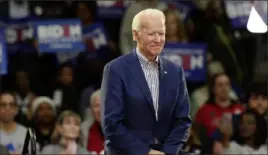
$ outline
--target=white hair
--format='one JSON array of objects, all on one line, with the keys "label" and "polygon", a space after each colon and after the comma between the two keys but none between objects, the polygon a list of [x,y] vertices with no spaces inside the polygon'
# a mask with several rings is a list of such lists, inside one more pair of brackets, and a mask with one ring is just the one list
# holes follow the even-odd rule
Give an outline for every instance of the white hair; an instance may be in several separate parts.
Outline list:
[{"label": "white hair", "polygon": [[100,97],[100,89],[99,89],[95,91],[91,94],[90,99],[90,104],[89,102],[90,106],[95,102],[96,98],[96,97]]},{"label": "white hair", "polygon": [[165,16],[163,12],[157,9],[156,9],[148,8],[150,9],[146,9],[141,11],[135,15],[132,21],[132,31],[134,30],[139,31],[141,27],[142,21],[143,20],[141,20],[144,15],[153,15],[151,14],[158,16],[162,16],[165,20]]}]

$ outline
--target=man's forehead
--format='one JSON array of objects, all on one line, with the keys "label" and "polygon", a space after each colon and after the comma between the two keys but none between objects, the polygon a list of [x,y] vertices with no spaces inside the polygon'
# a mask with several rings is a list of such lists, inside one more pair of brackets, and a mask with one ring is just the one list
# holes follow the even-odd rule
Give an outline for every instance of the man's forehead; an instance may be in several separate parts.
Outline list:
[{"label": "man's forehead", "polygon": [[160,32],[164,33],[165,32],[165,28],[150,28],[146,27],[148,28],[143,28],[143,30],[141,31],[146,32]]},{"label": "man's forehead", "polygon": [[165,31],[165,23],[162,23],[158,21],[146,21],[141,24],[142,25],[141,29],[142,27],[143,31]]},{"label": "man's forehead", "polygon": [[164,22],[165,20],[165,16],[162,16],[158,14],[145,14],[141,16],[140,21],[143,23],[151,23],[160,22]]}]

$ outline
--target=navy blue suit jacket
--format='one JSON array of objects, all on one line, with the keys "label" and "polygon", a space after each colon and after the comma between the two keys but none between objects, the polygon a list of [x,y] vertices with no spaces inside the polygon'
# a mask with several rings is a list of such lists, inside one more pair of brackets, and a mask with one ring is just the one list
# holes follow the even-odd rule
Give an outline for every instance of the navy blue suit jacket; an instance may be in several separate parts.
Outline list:
[{"label": "navy blue suit jacket", "polygon": [[147,82],[136,53],[134,49],[133,52],[115,59],[107,64],[104,69],[101,90],[101,121],[105,139],[105,147],[108,155],[116,154],[133,155],[147,155],[150,149],[156,149],[168,154],[174,155],[178,153],[187,139],[188,135],[188,129],[191,124],[191,120],[189,114],[190,109],[187,88],[182,68],[167,60],[160,57],[159,84],[159,100],[158,121],[156,121],[155,111],[153,106],[153,102]]}]

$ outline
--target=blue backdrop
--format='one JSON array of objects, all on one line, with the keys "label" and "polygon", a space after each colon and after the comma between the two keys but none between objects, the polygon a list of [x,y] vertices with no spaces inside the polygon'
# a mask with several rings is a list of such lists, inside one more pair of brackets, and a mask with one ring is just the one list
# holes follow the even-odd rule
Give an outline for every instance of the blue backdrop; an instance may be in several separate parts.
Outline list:
[{"label": "blue backdrop", "polygon": [[163,56],[178,65],[183,67],[183,68],[185,72],[185,77],[187,81],[189,81],[202,82],[206,80],[206,51],[207,45],[205,44],[186,44],[170,43],[166,43],[166,44],[162,53]]}]

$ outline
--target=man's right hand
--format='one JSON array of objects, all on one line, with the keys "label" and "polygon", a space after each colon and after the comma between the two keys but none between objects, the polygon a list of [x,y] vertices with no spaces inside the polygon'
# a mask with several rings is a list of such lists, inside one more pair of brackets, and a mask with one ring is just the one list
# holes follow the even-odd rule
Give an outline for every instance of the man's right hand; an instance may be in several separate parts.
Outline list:
[{"label": "man's right hand", "polygon": [[151,149],[148,154],[149,155],[164,155],[166,153],[163,153],[163,152]]}]

